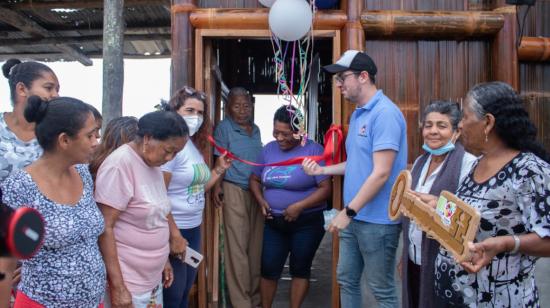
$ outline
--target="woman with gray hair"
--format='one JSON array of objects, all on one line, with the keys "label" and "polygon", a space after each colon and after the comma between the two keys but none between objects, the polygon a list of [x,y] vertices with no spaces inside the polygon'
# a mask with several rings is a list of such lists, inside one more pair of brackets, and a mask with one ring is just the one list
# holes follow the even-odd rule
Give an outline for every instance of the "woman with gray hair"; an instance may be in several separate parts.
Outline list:
[{"label": "woman with gray hair", "polygon": [[[536,140],[536,128],[530,120],[521,99],[508,84],[500,82],[478,84],[468,92],[463,108],[464,116],[461,122],[463,144],[467,150],[481,155],[457,190],[456,195],[465,202],[480,212],[481,218],[480,226],[475,238],[475,243],[469,243],[470,261],[457,263],[449,252],[441,247],[436,258],[435,267],[435,283],[436,301],[440,302],[439,306],[482,307],[540,307],[539,296],[535,281],[535,264],[538,258],[550,256],[550,155]],[[421,195],[423,201],[434,204],[437,200],[435,196]]]},{"label": "woman with gray hair", "polygon": [[[460,182],[468,173],[476,158],[465,151],[463,146],[459,143],[455,143],[459,135],[458,125],[461,119],[461,112],[457,103],[449,101],[433,101],[425,109],[422,116],[422,134],[424,141],[423,148],[426,153],[417,158],[413,165],[412,172],[412,188],[417,192],[439,195],[442,190],[456,191]],[[436,307],[434,301],[434,269],[435,259],[439,250],[439,243],[433,239],[428,238],[413,221],[404,218],[403,225],[403,254],[400,262],[402,282],[402,297],[403,307]]]}]

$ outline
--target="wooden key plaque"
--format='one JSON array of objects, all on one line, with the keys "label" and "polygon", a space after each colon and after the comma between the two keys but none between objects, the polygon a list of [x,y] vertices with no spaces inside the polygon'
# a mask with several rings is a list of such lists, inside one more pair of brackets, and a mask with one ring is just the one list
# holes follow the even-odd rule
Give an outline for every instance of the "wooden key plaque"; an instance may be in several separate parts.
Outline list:
[{"label": "wooden key plaque", "polygon": [[474,239],[479,227],[480,215],[478,211],[461,200],[453,194],[447,191],[442,191],[435,210],[415,196],[410,192],[412,179],[409,171],[405,170],[400,173],[395,182],[391,192],[389,208],[389,217],[394,220],[400,217],[401,213],[413,220],[427,235],[433,237],[445,248],[452,253],[459,262],[461,262],[469,259],[469,251],[466,244]]}]

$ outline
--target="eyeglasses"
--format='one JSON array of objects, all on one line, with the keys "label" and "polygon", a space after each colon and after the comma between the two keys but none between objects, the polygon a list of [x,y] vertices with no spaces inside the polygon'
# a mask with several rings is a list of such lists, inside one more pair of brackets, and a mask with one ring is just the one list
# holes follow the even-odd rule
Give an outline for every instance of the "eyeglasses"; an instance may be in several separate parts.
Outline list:
[{"label": "eyeglasses", "polygon": [[184,92],[190,96],[194,96],[204,101],[206,100],[206,95],[203,91],[199,91],[189,86],[184,86],[182,89]]},{"label": "eyeglasses", "polygon": [[342,74],[338,74],[334,75],[334,81],[341,84],[344,83],[345,79],[349,76],[354,75],[358,75],[361,73],[357,72],[348,72],[350,73]]}]

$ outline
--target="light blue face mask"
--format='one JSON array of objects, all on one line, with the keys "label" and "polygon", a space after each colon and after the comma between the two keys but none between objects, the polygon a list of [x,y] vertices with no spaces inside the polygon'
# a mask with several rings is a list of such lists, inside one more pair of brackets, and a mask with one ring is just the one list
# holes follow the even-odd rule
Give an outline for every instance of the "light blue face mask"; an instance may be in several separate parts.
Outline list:
[{"label": "light blue face mask", "polygon": [[434,156],[440,156],[445,154],[455,149],[455,145],[454,144],[450,139],[449,142],[445,145],[437,149],[431,149],[425,142],[422,147],[423,149],[424,150]]}]

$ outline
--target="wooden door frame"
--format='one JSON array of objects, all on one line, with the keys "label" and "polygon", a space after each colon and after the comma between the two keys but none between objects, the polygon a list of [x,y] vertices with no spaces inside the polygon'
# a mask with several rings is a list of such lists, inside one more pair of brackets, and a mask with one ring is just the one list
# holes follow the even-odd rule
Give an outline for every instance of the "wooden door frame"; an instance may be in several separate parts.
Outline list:
[{"label": "wooden door frame", "polygon": [[[259,29],[200,29],[195,29],[195,55],[194,64],[195,88],[199,90],[205,90],[205,78],[211,79],[211,63],[205,63],[206,40],[217,39],[237,38],[256,39],[268,39],[272,36],[269,30]],[[338,260],[338,252],[339,246],[337,234],[333,234],[332,249],[332,273],[331,277],[332,281],[332,307],[336,308],[340,307],[339,294],[339,288],[336,278],[336,267]],[[337,61],[341,55],[341,30],[313,30],[314,37],[332,38],[332,58],[333,62]],[[332,82],[332,120],[335,125],[342,125],[343,120],[342,97],[339,88]],[[333,207],[338,210],[342,209],[342,176],[335,176],[333,183],[333,192],[332,199]],[[199,307],[207,307],[203,299],[208,295],[205,292],[209,287],[204,275],[205,271],[204,267],[199,272]],[[211,112],[216,108],[216,103],[210,102]],[[218,299],[217,294],[213,294],[209,300]],[[217,211],[213,211],[215,216],[218,217]],[[214,262],[214,270],[218,267]],[[216,307],[218,303],[213,303]]]}]

